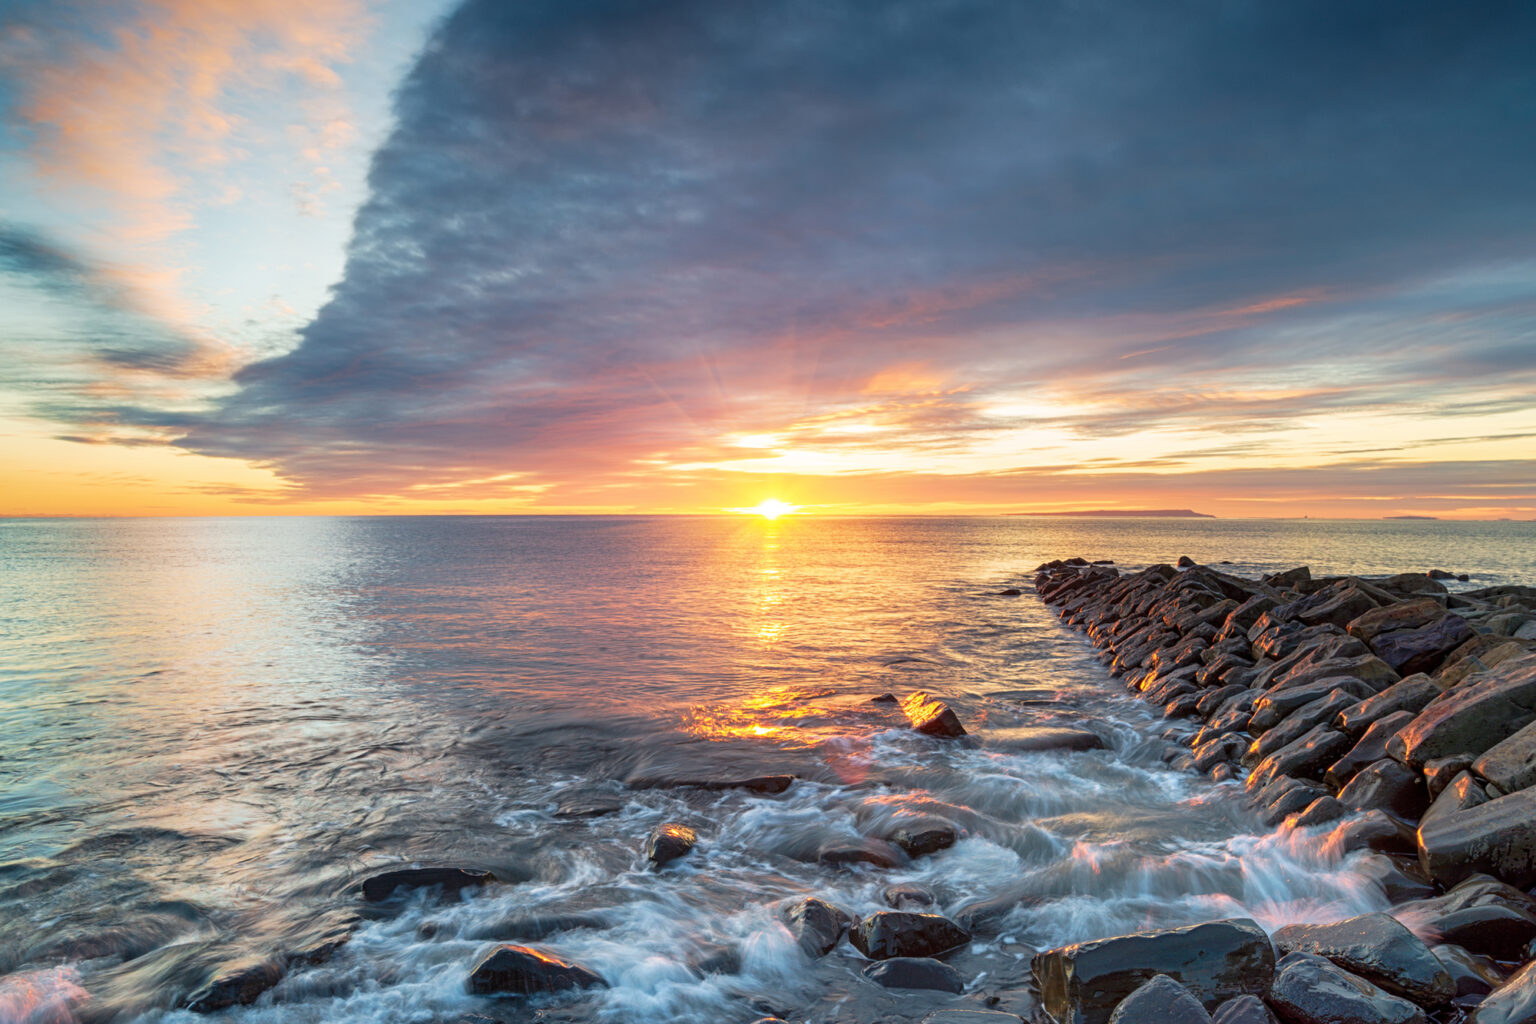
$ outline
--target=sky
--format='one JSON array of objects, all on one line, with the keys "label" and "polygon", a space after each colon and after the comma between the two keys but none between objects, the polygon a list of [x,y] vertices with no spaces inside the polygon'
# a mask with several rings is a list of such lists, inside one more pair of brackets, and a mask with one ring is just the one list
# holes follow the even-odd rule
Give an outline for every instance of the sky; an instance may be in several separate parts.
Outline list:
[{"label": "sky", "polygon": [[1090,508],[1189,508],[1222,516],[1536,518],[1536,5],[1138,0],[551,0],[4,0],[0,29],[0,515],[103,515],[356,513],[718,512],[774,498],[823,514],[1046,512]]}]

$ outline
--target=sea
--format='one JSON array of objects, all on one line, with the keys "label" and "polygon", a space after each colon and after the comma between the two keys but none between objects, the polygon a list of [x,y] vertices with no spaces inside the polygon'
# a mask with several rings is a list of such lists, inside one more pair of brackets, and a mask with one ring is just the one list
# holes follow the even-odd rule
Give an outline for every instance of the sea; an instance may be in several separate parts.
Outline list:
[{"label": "sea", "polygon": [[[1040,948],[1137,930],[1242,916],[1272,928],[1384,909],[1378,858],[1330,850],[1323,833],[1262,827],[1237,786],[1163,766],[1171,738],[1188,729],[1128,695],[1087,643],[1032,595],[1033,568],[1075,554],[1130,569],[1187,556],[1245,576],[1307,564],[1315,574],[1446,570],[1470,576],[1452,588],[1534,582],[1536,524],[1415,521],[738,517],[482,517],[0,520],[0,1022],[193,1022],[185,996],[220,966],[287,956],[322,934],[352,934],[327,962],[294,964],[276,988],[216,1019],[250,1023],[447,1024],[470,1014],[501,1021],[744,1024],[770,1014],[794,1021],[917,1021],[937,1007],[993,1008],[1030,1015],[1029,957]],[[949,915],[989,900],[1003,908],[951,962],[967,981],[963,994],[884,989],[861,976],[862,958],[848,944],[812,961],[780,923],[784,906],[817,895],[858,916],[885,908],[884,890],[900,882],[928,886]],[[464,980],[475,957],[497,940],[532,945],[595,970],[607,987],[533,999],[470,996]],[[931,816],[954,824],[954,846],[891,866],[822,864],[820,854]],[[454,895],[421,889],[376,906],[359,899],[360,879],[409,864],[488,869],[500,882]],[[924,737],[875,696],[920,690],[949,699],[970,734],[957,742]],[[1009,739],[1038,724],[1091,729],[1104,749],[1023,751]],[[695,851],[657,871],[640,852],[649,831],[671,821],[697,830]],[[796,776],[779,795],[696,785],[776,774]]]}]

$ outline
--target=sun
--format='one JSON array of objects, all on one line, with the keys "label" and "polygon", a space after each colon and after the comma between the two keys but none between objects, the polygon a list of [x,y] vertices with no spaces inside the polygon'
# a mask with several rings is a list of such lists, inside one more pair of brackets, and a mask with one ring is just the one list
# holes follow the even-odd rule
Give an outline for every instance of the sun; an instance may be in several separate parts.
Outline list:
[{"label": "sun", "polygon": [[771,520],[797,511],[799,507],[774,498],[764,500],[756,506],[742,511],[752,514],[756,514]]}]

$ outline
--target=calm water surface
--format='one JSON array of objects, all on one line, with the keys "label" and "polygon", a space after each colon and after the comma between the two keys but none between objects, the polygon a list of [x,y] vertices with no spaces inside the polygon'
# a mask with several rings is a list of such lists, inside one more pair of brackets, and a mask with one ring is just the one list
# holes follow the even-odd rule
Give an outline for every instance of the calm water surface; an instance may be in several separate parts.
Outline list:
[{"label": "calm water surface", "polygon": [[[1133,566],[1190,555],[1247,574],[1306,563],[1316,572],[1386,573],[1441,567],[1473,574],[1472,586],[1533,580],[1536,525],[1525,523],[935,519],[490,518],[0,521],[0,1021],[197,1021],[174,1004],[218,963],[290,952],[360,910],[351,886],[367,872],[403,862],[480,864],[510,882],[449,903],[421,895],[369,918],[329,964],[297,969],[256,1005],[227,1013],[235,1021],[437,1022],[475,1011],[510,1020],[748,1021],[771,1009],[801,1020],[915,1020],[935,1006],[1000,1004],[1028,1013],[1027,956],[1036,947],[1123,931],[1242,914],[1267,924],[1330,919],[1386,905],[1365,861],[1335,857],[1312,836],[1266,832],[1243,807],[1238,789],[1162,768],[1164,723],[1110,681],[1086,644],[1033,599],[996,596],[1042,561],[1079,553]],[[952,962],[972,981],[965,997],[886,992],[859,980],[852,950],[807,962],[775,918],[785,900],[813,893],[868,913],[895,880],[932,885],[949,913],[994,895],[1022,901]],[[489,939],[537,940],[600,971],[610,989],[550,1003],[474,1000],[461,989],[466,966]],[[816,852],[930,813],[955,821],[965,836],[954,848],[894,869],[820,867]],[[946,745],[913,734],[869,697],[921,688],[951,696],[977,741]],[[643,871],[637,845],[652,826],[673,819],[698,828],[701,849],[664,873]],[[1066,723],[1096,730],[1110,748],[1079,753],[1010,751],[1009,728]],[[801,778],[779,797],[650,786],[654,781],[726,779],[784,772]],[[706,972],[698,964],[728,951],[736,969]]]}]

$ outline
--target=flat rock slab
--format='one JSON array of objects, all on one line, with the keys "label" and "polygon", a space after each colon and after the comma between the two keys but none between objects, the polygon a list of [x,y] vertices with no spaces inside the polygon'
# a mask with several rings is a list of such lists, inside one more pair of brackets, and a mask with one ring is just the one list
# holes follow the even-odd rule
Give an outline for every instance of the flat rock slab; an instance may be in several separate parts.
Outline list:
[{"label": "flat rock slab", "polygon": [[1395,918],[1385,913],[1373,913],[1330,924],[1285,926],[1274,933],[1273,941],[1282,953],[1303,952],[1322,956],[1341,968],[1370,981],[1388,992],[1430,1007],[1446,1005],[1455,994],[1453,980],[1426,944]]},{"label": "flat rock slab", "polygon": [[1188,989],[1209,1010],[1235,995],[1268,993],[1275,967],[1275,956],[1269,937],[1253,920],[1234,919],[1172,929],[1141,932],[1061,947],[1036,954],[1031,963],[1045,1011],[1060,1024],[1106,1024],[1118,1003],[1156,975],[1165,974]]},{"label": "flat rock slab", "polygon": [[1341,969],[1325,958],[1305,953],[1289,953],[1279,962],[1268,1002],[1286,1024],[1426,1024],[1425,1015],[1419,1007],[1405,999],[1389,994],[1366,980]]},{"label": "flat rock slab", "polygon": [[953,711],[946,703],[931,698],[924,692],[914,692],[901,700],[900,707],[914,729],[925,734],[939,737],[952,738],[965,735],[966,731]]},{"label": "flat rock slab", "polygon": [[893,957],[867,965],[862,972],[866,978],[887,988],[902,989],[934,990],[957,994],[964,990],[964,979],[956,969],[936,959],[920,957]]},{"label": "flat rock slab", "polygon": [[363,899],[369,902],[380,902],[387,899],[399,889],[440,887],[446,892],[456,892],[462,889],[486,885],[497,881],[489,871],[451,867],[427,867],[392,870],[365,879],[361,888]]},{"label": "flat rock slab", "polygon": [[466,990],[472,994],[504,994],[529,995],[606,986],[606,982],[594,972],[552,954],[529,947],[504,944],[489,949],[478,958],[472,967],[465,983]]},{"label": "flat rock slab", "polygon": [[970,933],[954,921],[939,914],[921,914],[904,911],[880,911],[865,917],[851,930],[850,941],[865,956],[876,960],[897,957],[929,957],[955,949],[970,942]]}]

